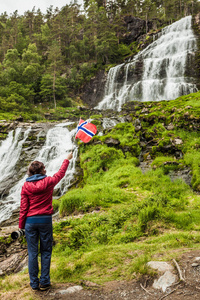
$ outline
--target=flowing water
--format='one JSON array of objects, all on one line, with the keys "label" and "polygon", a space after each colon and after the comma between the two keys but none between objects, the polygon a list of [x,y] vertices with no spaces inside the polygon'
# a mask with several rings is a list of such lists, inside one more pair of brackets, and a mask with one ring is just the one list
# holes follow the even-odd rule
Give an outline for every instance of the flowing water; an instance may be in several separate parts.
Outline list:
[{"label": "flowing water", "polygon": [[[63,123],[59,124],[52,128],[47,132],[46,141],[44,145],[39,152],[35,159],[40,161],[44,163],[47,172],[47,176],[51,176],[58,171],[63,161],[71,150],[73,150],[73,157],[69,165],[68,169],[64,178],[56,185],[56,189],[60,189],[60,195],[66,192],[73,178],[75,170],[75,164],[77,156],[78,150],[75,146],[73,141],[76,129],[69,131],[65,126],[72,124],[70,123]],[[24,134],[24,138],[19,141],[20,131],[21,133],[21,128],[17,128],[15,133],[15,135],[13,131],[9,133],[7,139],[3,141],[0,148],[1,168],[2,176],[6,177],[9,176],[17,161],[20,155],[23,144],[28,136],[29,131],[30,132],[31,128],[27,129]],[[19,207],[20,203],[20,194],[22,186],[28,176],[26,174],[16,185],[12,187],[9,194],[7,198],[1,200],[0,211],[0,223],[5,220],[9,219],[13,211]]]},{"label": "flowing water", "polygon": [[29,133],[31,129],[31,127],[27,127],[29,128],[24,132],[24,135],[22,132],[22,128],[17,128],[15,132],[13,130],[9,132],[7,139],[3,141],[0,147],[0,160],[1,164],[0,181],[1,182],[11,176],[12,176],[13,170],[18,160],[21,153],[22,147],[27,138]]},{"label": "flowing water", "polygon": [[142,51],[137,54],[132,61],[122,64],[110,69],[105,88],[105,95],[102,101],[98,104],[97,109],[111,109],[120,111],[122,106],[125,102],[133,100],[142,101],[155,101],[176,99],[177,97],[198,91],[193,78],[185,76],[186,64],[189,59],[193,57],[197,49],[196,40],[192,28],[192,17],[188,16],[176,22],[169,26],[165,27],[159,35],[157,39]]}]

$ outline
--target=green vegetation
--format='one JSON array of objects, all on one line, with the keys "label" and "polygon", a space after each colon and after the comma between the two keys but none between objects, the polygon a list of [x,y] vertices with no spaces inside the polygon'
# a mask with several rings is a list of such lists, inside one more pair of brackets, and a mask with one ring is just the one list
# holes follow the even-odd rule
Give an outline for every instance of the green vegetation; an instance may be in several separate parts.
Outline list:
[{"label": "green vegetation", "polygon": [[[56,244],[53,251],[52,278],[56,281],[70,281],[75,282],[85,279],[100,283],[111,280],[128,280],[151,272],[146,266],[146,262],[156,256],[162,256],[162,260],[169,260],[177,257],[184,251],[191,249],[199,249],[200,207],[199,185],[200,171],[200,159],[199,155],[200,141],[198,118],[200,107],[200,94],[196,93],[171,101],[141,103],[133,102],[127,103],[121,115],[131,114],[133,122],[125,123],[120,123],[102,136],[95,136],[89,144],[80,144],[80,165],[83,171],[83,175],[79,183],[79,187],[72,189],[60,199],[60,213],[64,219],[58,223],[54,224],[54,238]],[[191,187],[181,179],[171,179],[177,171],[182,171],[186,168],[190,169],[191,179]],[[143,150],[143,159],[148,160],[147,155],[151,156],[151,169],[143,173],[138,165],[138,158]],[[134,123],[139,116],[141,123],[141,130],[136,132]],[[141,137],[149,142],[142,146],[140,142]],[[148,113],[142,114],[144,107],[148,108]],[[109,144],[110,139],[115,141],[114,145]],[[99,116],[94,116],[97,120],[101,120]],[[148,153],[146,148],[148,144]]]}]

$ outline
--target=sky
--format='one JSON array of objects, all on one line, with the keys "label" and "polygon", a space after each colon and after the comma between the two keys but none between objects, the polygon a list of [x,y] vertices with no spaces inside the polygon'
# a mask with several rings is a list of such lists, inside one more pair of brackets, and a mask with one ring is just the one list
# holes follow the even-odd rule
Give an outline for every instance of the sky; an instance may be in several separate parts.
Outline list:
[{"label": "sky", "polygon": [[[69,3],[73,0],[0,0],[0,15],[5,12],[7,12],[8,16],[17,10],[19,15],[23,15],[25,11],[29,11],[28,10],[32,11],[32,10],[35,5],[35,7],[36,12],[39,7],[42,12],[42,13],[46,13],[46,9],[50,7],[52,4],[54,9],[57,7],[60,9],[67,4],[71,4]],[[78,0],[78,4],[82,4],[83,2],[83,0]]]}]

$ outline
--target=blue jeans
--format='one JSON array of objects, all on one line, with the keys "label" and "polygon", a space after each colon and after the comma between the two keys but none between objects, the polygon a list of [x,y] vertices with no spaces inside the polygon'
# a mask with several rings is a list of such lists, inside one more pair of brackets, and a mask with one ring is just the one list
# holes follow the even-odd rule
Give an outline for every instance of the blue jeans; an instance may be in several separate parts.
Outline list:
[{"label": "blue jeans", "polygon": [[[30,280],[30,284],[32,288],[39,288],[39,283],[43,285],[50,284],[50,268],[52,248],[53,237],[52,228],[52,216],[43,215],[43,216],[39,216],[27,217],[25,227],[25,231],[28,248],[28,264]],[[38,244],[40,238],[41,265],[41,272],[40,281],[38,278],[38,270],[39,272],[38,263]]]}]

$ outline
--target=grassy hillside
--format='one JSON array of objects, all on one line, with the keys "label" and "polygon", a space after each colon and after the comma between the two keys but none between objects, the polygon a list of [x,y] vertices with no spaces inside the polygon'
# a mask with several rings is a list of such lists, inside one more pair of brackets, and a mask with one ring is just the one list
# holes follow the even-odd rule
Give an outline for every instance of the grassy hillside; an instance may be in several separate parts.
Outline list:
[{"label": "grassy hillside", "polygon": [[[88,145],[80,143],[80,163],[83,173],[79,187],[71,190],[60,199],[60,212],[62,216],[66,216],[66,220],[54,225],[54,232],[55,244],[53,255],[52,278],[57,281],[76,281],[84,278],[99,283],[116,279],[130,279],[140,274],[149,272],[146,267],[146,262],[156,257],[162,260],[167,260],[190,248],[199,248],[200,210],[200,134],[199,127],[200,105],[200,92],[169,101],[140,103],[128,102],[120,115],[130,120],[126,122],[117,124],[112,130],[104,130],[103,136],[96,136]],[[142,172],[139,163],[139,158],[150,167],[147,172]],[[94,115],[94,121],[101,132],[101,115]],[[179,177],[187,170],[188,176],[191,180],[189,184]],[[80,214],[78,218],[69,217]],[[140,120],[140,127],[136,126]]]},{"label": "grassy hillside", "polygon": [[[172,101],[150,102],[143,103],[133,102],[127,103],[121,112],[116,114],[116,119],[122,118],[125,122],[120,122],[113,128],[104,130],[102,126],[102,115],[110,117],[115,115],[109,111],[91,116],[98,129],[103,135],[95,136],[90,143],[86,144],[79,142],[79,160],[78,164],[82,171],[79,175],[78,187],[72,189],[60,199],[54,201],[55,208],[59,208],[62,221],[54,224],[54,244],[51,272],[52,282],[74,282],[79,283],[83,279],[98,283],[114,280],[129,280],[144,274],[151,274],[145,263],[150,260],[169,260],[173,258],[178,258],[180,254],[189,249],[200,249],[200,151],[200,130],[199,126],[200,106],[200,93],[195,93]],[[28,284],[28,275],[27,270],[19,276],[12,288],[17,289],[23,279]],[[11,289],[9,276],[0,282],[1,290]]]}]

